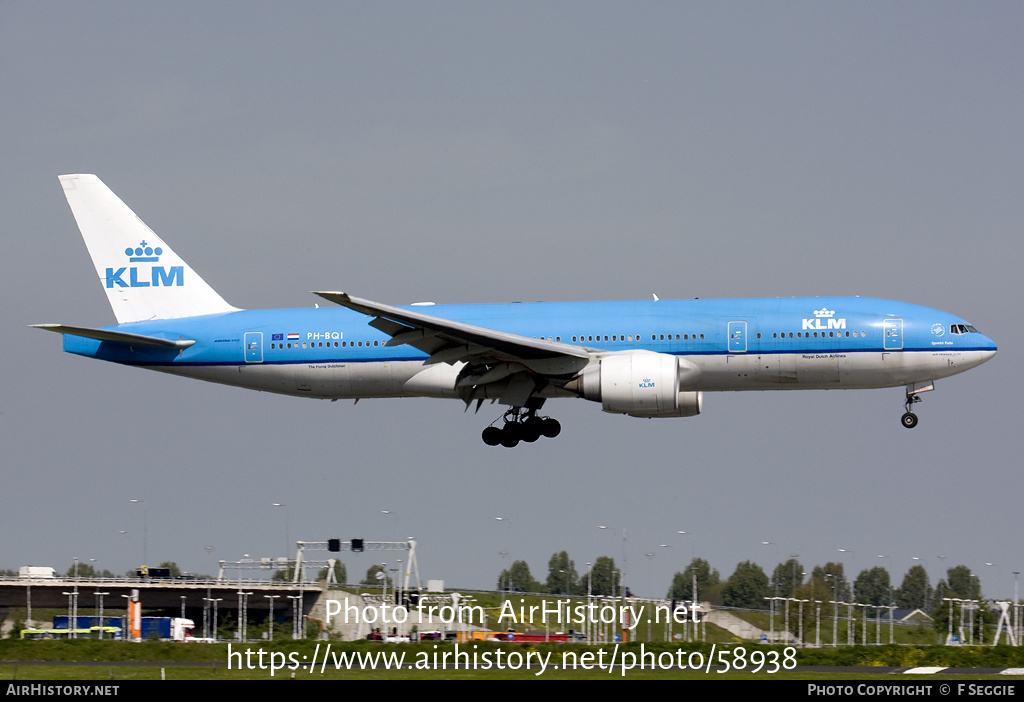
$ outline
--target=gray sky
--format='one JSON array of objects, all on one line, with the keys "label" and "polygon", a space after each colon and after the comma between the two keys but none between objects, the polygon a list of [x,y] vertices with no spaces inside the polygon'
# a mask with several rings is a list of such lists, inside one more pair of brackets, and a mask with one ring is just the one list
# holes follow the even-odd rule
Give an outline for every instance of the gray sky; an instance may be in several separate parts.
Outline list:
[{"label": "gray sky", "polygon": [[[768,570],[795,553],[807,568],[844,557],[848,573],[883,564],[898,584],[918,555],[933,579],[960,562],[981,575],[986,595],[1011,595],[1014,570],[1022,570],[1019,321],[1024,125],[1023,6],[1017,2],[705,3],[244,2],[153,3],[0,3],[2,266],[0,319],[6,338],[0,400],[3,483],[1,567],[70,564],[74,556],[120,573],[141,561],[144,521],[150,562],[172,559],[191,571],[213,572],[214,560],[281,555],[286,543],[285,502],[291,539],[417,539],[421,574],[458,587],[494,587],[505,549],[544,579],[550,554],[566,549],[581,574],[597,555],[626,556],[627,583],[637,594],[664,595],[673,574],[698,554],[728,577],[739,561],[753,559]],[[708,394],[699,418],[653,421],[611,416],[585,400],[548,403],[563,427],[562,436],[509,450],[484,446],[479,433],[501,410],[485,406],[476,417],[457,402],[414,400],[320,402],[251,392],[100,363],[61,353],[59,337],[24,327],[29,323],[112,324],[113,318],[55,176],[75,172],[96,173],[231,303],[244,308],[313,306],[311,290],[338,289],[386,303],[753,296],[858,295],[906,300],[963,315],[1000,345],[999,356],[977,370],[939,383],[918,408],[919,428],[901,428],[903,390]],[[361,576],[372,560],[347,557],[349,572]]]}]

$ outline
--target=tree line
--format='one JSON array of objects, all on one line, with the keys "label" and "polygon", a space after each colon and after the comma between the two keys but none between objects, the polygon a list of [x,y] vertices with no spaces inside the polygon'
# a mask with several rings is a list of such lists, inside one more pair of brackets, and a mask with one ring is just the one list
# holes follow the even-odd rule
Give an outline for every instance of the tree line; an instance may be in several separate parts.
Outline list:
[{"label": "tree line", "polygon": [[[695,598],[715,605],[760,609],[768,608],[767,598],[779,597],[826,602],[853,603],[881,607],[895,606],[900,609],[919,609],[931,615],[942,609],[945,598],[983,600],[979,580],[965,564],[948,568],[945,578],[932,587],[924,565],[915,565],[909,569],[898,586],[894,585],[885,567],[876,566],[862,570],[851,583],[847,577],[842,563],[831,562],[816,566],[810,572],[794,557],[776,566],[770,577],[759,565],[749,560],[740,563],[726,580],[704,559],[694,558],[682,572],[675,573],[666,595],[666,599],[689,600]],[[517,560],[499,574],[497,585],[499,590],[565,595],[629,595],[628,584],[620,582],[621,574],[612,558],[602,555],[581,575],[565,550],[552,555],[548,563],[547,578],[543,583],[534,578],[526,561]]]}]

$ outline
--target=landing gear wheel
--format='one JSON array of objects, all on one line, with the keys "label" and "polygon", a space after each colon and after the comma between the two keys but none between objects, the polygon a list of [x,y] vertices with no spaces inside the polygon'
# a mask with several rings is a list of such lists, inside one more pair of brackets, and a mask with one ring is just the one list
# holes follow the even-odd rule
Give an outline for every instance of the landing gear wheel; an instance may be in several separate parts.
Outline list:
[{"label": "landing gear wheel", "polygon": [[501,442],[502,432],[500,428],[493,426],[489,426],[482,431],[482,438],[485,444],[489,446],[498,446]]},{"label": "landing gear wheel", "polygon": [[541,432],[546,438],[554,438],[558,436],[561,430],[560,422],[552,418],[547,418],[543,420],[542,419]]},{"label": "landing gear wheel", "polygon": [[501,427],[489,426],[482,431],[482,439],[487,445],[494,446],[499,445],[509,448],[515,447],[521,442],[533,443],[542,437],[553,438],[559,435],[561,428],[560,422],[552,418],[537,416],[538,406],[527,408],[524,412],[523,408],[513,408],[505,412],[503,419],[504,423]]},{"label": "landing gear wheel", "polygon": [[534,418],[528,418],[522,422],[522,441],[532,443],[539,439],[542,434],[542,427],[541,420]]},{"label": "landing gear wheel", "polygon": [[904,427],[910,429],[916,427],[918,423],[918,417],[913,413],[909,411],[902,415],[901,422]]},{"label": "landing gear wheel", "polygon": [[507,448],[512,448],[519,444],[522,437],[522,432],[521,427],[518,423],[508,422],[501,430],[501,445]]}]

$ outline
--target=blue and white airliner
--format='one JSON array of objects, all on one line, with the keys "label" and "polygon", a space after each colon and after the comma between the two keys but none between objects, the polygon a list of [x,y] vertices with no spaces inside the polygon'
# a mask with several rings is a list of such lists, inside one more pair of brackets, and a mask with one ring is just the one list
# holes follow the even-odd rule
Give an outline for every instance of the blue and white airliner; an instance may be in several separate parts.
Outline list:
[{"label": "blue and white airliner", "polygon": [[500,424],[496,420],[482,432],[485,443],[510,447],[560,433],[560,423],[539,413],[548,398],[581,398],[599,403],[606,412],[645,418],[691,417],[701,412],[704,392],[785,389],[856,389],[906,386],[904,428],[918,425],[912,406],[938,380],[976,367],[995,356],[997,345],[959,316],[913,304],[858,297],[617,301],[390,306],[336,292],[314,293],[339,306],[246,311],[228,304],[94,175],[78,174],[59,178],[118,324],[96,328],[50,324],[32,325],[63,334],[63,349],[73,354],[229,385],[289,395],[333,400],[398,397],[452,398],[478,408],[487,399],[507,407]]}]

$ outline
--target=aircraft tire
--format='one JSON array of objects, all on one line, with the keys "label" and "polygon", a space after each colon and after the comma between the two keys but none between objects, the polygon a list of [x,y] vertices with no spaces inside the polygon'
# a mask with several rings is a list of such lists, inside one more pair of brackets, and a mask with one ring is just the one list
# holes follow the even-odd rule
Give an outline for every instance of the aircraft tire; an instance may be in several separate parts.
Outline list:
[{"label": "aircraft tire", "polygon": [[543,420],[541,432],[546,438],[555,438],[560,434],[561,428],[560,423],[556,420],[552,418],[548,418]]},{"label": "aircraft tire", "polygon": [[913,412],[907,412],[902,416],[901,421],[902,425],[906,428],[911,429],[917,426],[918,422],[918,418]]},{"label": "aircraft tire", "polygon": [[542,420],[535,418],[526,419],[522,424],[522,433],[521,437],[523,441],[532,443],[538,440],[542,434]]},{"label": "aircraft tire", "polygon": [[489,446],[496,446],[500,444],[502,435],[501,428],[490,426],[484,429],[482,433],[482,438],[485,444]]}]

